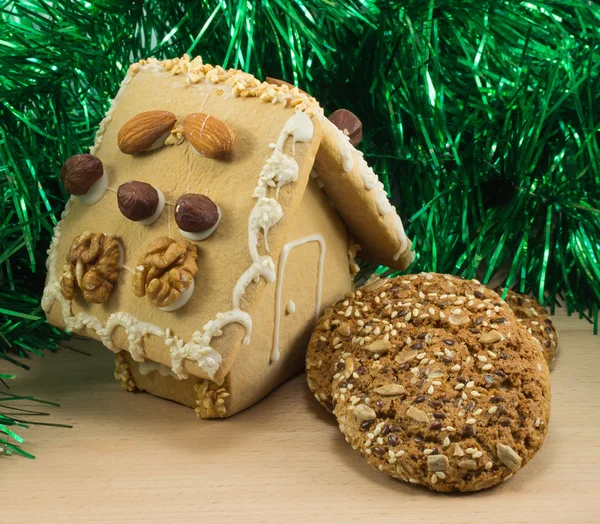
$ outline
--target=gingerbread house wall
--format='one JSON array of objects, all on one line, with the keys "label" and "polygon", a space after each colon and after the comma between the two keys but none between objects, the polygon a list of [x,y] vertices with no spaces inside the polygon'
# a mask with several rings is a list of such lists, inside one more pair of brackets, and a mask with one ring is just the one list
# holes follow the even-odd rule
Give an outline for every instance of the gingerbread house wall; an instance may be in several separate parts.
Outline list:
[{"label": "gingerbread house wall", "polygon": [[[88,207],[75,197],[71,201],[49,269],[58,281],[73,238],[85,231],[102,232],[117,235],[124,250],[124,264],[131,270],[150,241],[161,236],[182,238],[172,217],[172,208],[165,210],[157,222],[147,227],[128,221],[118,210],[116,192],[120,184],[133,180],[140,180],[151,184],[163,192],[168,202],[175,202],[180,195],[190,192],[208,194],[222,210],[223,218],[216,232],[198,245],[200,270],[195,279],[195,290],[186,307],[174,312],[161,311],[145,299],[132,294],[132,274],[124,269],[110,299],[102,304],[88,304],[78,295],[69,305],[73,315],[81,314],[94,319],[97,327],[105,326],[111,315],[123,312],[141,321],[171,332],[186,342],[210,320],[232,309],[232,295],[241,274],[253,263],[248,246],[248,220],[256,201],[253,196],[260,173],[273,150],[268,146],[277,141],[285,126],[296,111],[281,104],[266,103],[258,98],[234,98],[230,85],[206,83],[189,86],[184,76],[175,76],[165,71],[143,69],[130,79],[114,104],[109,122],[100,127],[105,130],[95,152],[108,174],[110,191],[96,204]],[[118,132],[130,118],[142,112],[157,109],[173,111],[181,123],[191,113],[203,111],[227,122],[235,134],[235,147],[225,160],[216,161],[196,154],[188,142],[137,155],[124,155],[118,147]],[[298,180],[280,188],[278,201],[284,211],[283,218],[269,232],[270,255],[276,258],[291,216],[300,204],[321,137],[320,125],[315,117],[313,134],[308,142],[288,140],[283,144],[283,152],[294,158],[298,165]],[[245,330],[240,323],[230,323],[212,341],[212,346],[223,360],[212,378],[220,383],[243,348]],[[171,367],[172,358],[164,336],[146,335],[143,339],[143,357]],[[254,318],[253,308],[267,284],[263,279],[246,287],[242,309]],[[118,324],[107,337],[114,349],[130,348],[129,333]],[[48,320],[54,325],[65,328],[63,305],[49,296]],[[183,372],[207,378],[212,375],[194,360],[184,359]],[[77,327],[73,331],[100,340],[97,330]],[[261,233],[259,251],[265,254],[264,237]]]},{"label": "gingerbread house wall", "polygon": [[[250,344],[242,348],[230,372],[221,386],[229,393],[225,400],[226,416],[232,415],[257,402],[290,376],[304,368],[305,351],[315,320],[321,242],[308,241],[289,250],[281,283],[279,270],[277,283],[267,286],[253,315],[254,325]],[[347,232],[342,222],[315,181],[310,180],[300,206],[295,216],[286,245],[291,246],[315,235],[322,237],[325,247],[319,314],[326,307],[349,291],[352,287],[347,255]],[[158,371],[152,371],[144,376],[139,373],[138,364],[127,358],[134,380],[138,387],[158,396],[170,399],[195,408],[198,393],[193,389],[200,379],[194,377],[181,381],[171,377],[161,377]],[[277,361],[271,362],[275,325],[277,290],[281,284],[279,349],[280,357]],[[292,314],[286,312],[290,299],[295,304],[295,310]],[[282,261],[281,257],[276,262],[278,270]],[[206,416],[207,410],[202,409],[202,416]]]}]

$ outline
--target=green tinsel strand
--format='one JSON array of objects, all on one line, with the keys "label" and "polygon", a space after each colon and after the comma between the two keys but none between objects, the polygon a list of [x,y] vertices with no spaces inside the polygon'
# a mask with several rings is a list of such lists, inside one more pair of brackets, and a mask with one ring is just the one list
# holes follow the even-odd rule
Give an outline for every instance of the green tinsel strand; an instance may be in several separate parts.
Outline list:
[{"label": "green tinsel strand", "polygon": [[[569,311],[589,312],[597,327],[600,298],[600,71],[600,7],[577,0],[511,1],[459,0],[349,1],[209,0],[172,2],[99,0],[93,2],[20,0],[0,4],[0,191],[0,362],[25,367],[28,354],[55,348],[65,335],[44,322],[39,303],[45,277],[45,253],[66,197],[56,178],[66,157],[86,150],[130,62],[149,56],[166,57],[201,54],[206,62],[244,69],[262,78],[268,75],[293,82],[313,93],[328,111],[345,106],[361,117],[366,135],[361,148],[382,178],[414,241],[417,257],[410,271],[433,270],[488,280],[501,269],[507,274],[506,283],[551,302],[562,295]],[[9,421],[19,419],[3,412],[0,433],[8,434]],[[0,380],[12,379],[13,371],[0,374]]]}]

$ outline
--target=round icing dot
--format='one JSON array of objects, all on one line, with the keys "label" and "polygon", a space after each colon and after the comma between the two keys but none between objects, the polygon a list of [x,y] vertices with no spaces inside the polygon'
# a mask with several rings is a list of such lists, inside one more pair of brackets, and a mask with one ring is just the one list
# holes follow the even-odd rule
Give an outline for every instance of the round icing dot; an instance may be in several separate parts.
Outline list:
[{"label": "round icing dot", "polygon": [[153,215],[143,220],[137,222],[142,225],[148,226],[156,222],[161,215],[164,209],[165,205],[165,198],[163,193],[157,188],[155,188],[158,194],[159,200],[158,205]]},{"label": "round icing dot", "polygon": [[108,185],[108,177],[105,171],[102,176],[94,183],[86,193],[77,197],[86,205],[92,205],[98,202],[104,195],[107,189]]},{"label": "round icing dot", "polygon": [[292,300],[290,300],[287,305],[287,306],[286,310],[288,314],[293,314],[296,310],[296,306],[294,301]]},{"label": "round icing dot", "polygon": [[188,302],[194,292],[195,284],[193,279],[190,286],[182,292],[179,298],[169,306],[158,308],[161,310],[167,312],[171,312],[176,310],[184,306]]},{"label": "round icing dot", "polygon": [[219,206],[217,206],[218,216],[217,222],[213,226],[208,229],[204,231],[198,232],[188,232],[178,228],[182,236],[189,240],[194,241],[201,241],[209,237],[218,227],[222,218],[222,214]]}]

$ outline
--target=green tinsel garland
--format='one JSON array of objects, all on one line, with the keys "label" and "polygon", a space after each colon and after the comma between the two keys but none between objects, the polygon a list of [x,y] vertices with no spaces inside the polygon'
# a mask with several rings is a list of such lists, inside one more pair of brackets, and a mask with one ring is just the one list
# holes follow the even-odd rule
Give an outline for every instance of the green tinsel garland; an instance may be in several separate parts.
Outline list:
[{"label": "green tinsel garland", "polygon": [[[437,0],[373,1],[263,0],[135,1],[108,0],[78,1],[19,0],[0,3],[0,210],[0,362],[27,369],[27,355],[56,347],[65,335],[46,323],[39,302],[45,278],[45,252],[67,196],[58,183],[58,172],[66,157],[86,150],[130,62],[149,56],[166,57],[201,54],[206,62],[244,69],[263,79],[266,75],[292,81],[316,96],[328,112],[345,106],[361,117],[366,135],[361,148],[384,181],[414,241],[417,257],[410,271],[431,270],[472,277],[479,273],[486,282],[500,269],[507,273],[506,284],[533,293],[547,304],[562,296],[569,312],[589,313],[597,327],[600,298],[600,6],[583,1]],[[25,410],[17,417],[4,402],[21,398],[0,390],[0,452],[22,452],[19,437],[8,426],[26,426]],[[0,379],[6,388],[12,373],[1,372]]]}]

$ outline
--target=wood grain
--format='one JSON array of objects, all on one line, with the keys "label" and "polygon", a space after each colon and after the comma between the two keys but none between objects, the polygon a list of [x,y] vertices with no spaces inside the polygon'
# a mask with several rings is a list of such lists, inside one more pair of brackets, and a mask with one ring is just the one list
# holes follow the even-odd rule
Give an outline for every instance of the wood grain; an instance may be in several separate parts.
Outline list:
[{"label": "wood grain", "polygon": [[555,319],[560,335],[560,354],[552,377],[553,397],[550,431],[543,449],[516,477],[494,489],[470,495],[444,495],[394,481],[373,470],[346,444],[333,419],[319,407],[306,388],[303,375],[290,380],[258,405],[226,421],[199,421],[190,409],[144,394],[126,394],[112,377],[112,353],[93,343],[90,358],[65,350],[33,362],[33,371],[21,374],[12,389],[62,404],[52,410],[51,421],[73,424],[74,429],[35,428],[23,432],[29,449],[37,458],[4,457],[0,459],[4,496],[0,506],[0,520],[4,523],[57,522],[95,523],[214,522],[248,523],[263,522],[310,523],[314,522],[497,523],[600,523],[600,338],[594,336],[588,323],[559,311]]}]

